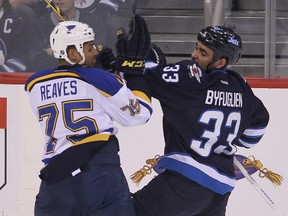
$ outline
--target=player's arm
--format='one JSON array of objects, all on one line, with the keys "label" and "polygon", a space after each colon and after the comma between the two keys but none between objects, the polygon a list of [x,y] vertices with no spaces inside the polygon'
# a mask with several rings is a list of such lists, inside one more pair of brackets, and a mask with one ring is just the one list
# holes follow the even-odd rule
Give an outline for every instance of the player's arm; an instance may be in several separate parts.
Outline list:
[{"label": "player's arm", "polygon": [[[15,57],[11,57],[7,56],[7,49],[5,44],[3,40],[0,37],[0,71],[3,72],[10,72],[25,71],[26,69],[26,64],[22,61],[19,59]],[[14,50],[10,50],[10,52],[12,51]]]},{"label": "player's arm", "polygon": [[16,58],[10,58],[6,60],[4,64],[0,64],[0,71],[3,72],[21,72],[25,71],[27,67],[25,63],[20,60]]},{"label": "player's arm", "polygon": [[151,96],[149,87],[146,79],[144,75],[145,64],[145,60],[148,55],[151,43],[151,40],[147,25],[144,19],[140,15],[135,15],[134,19],[130,25],[130,31],[128,35],[123,28],[119,29],[117,33],[117,41],[116,45],[117,55],[115,66],[116,66],[116,71],[122,75],[125,79],[127,83],[127,87],[138,97],[141,95],[145,95],[146,101],[149,100],[150,101]]},{"label": "player's arm", "polygon": [[[119,29],[117,33],[117,41],[116,45],[117,55],[116,59],[111,58],[113,62],[116,73],[120,74],[122,76],[115,76],[122,85],[116,93],[106,98],[106,102],[101,103],[107,106],[111,116],[122,125],[127,126],[139,125],[147,122],[152,114],[151,99],[149,87],[146,79],[144,75],[145,60],[147,56],[151,42],[150,35],[145,21],[140,15],[136,15],[130,26],[130,31],[128,35],[123,28]],[[104,65],[109,65],[110,59],[110,55],[104,52],[98,59]],[[106,63],[105,59],[109,59]],[[107,76],[111,76],[111,74],[107,74]],[[117,87],[116,83],[113,87]]]},{"label": "player's arm", "polygon": [[99,91],[100,95],[98,103],[112,118],[120,124],[124,126],[129,126],[140,125],[146,123],[149,119],[152,113],[152,107],[150,97],[142,91],[138,90],[133,91],[127,87],[126,82],[121,76],[114,74],[108,72],[99,68],[86,68],[85,70],[79,69],[77,73],[81,78],[95,87]]},{"label": "player's arm", "polygon": [[92,72],[88,72],[90,78],[86,80],[97,88],[102,95],[99,99],[99,103],[108,114],[116,121],[120,124],[124,126],[129,126],[140,125],[146,123],[150,119],[152,112],[152,107],[150,98],[144,92],[137,90],[132,90],[127,87],[126,82],[123,78],[118,75],[112,74],[107,72],[100,69],[95,69],[98,71],[91,77]]},{"label": "player's arm", "polygon": [[155,44],[151,44],[148,55],[145,61],[146,61],[145,67],[148,69],[154,67],[163,67],[167,65],[167,60],[165,55],[161,49],[160,47]]},{"label": "player's arm", "polygon": [[[118,77],[119,82],[123,81],[123,85],[115,95],[106,99],[110,103],[109,105],[110,109],[109,110],[111,116],[113,116],[116,121],[123,126],[131,126],[140,125],[145,123],[149,120],[151,116],[153,111],[151,101],[149,97],[142,91],[138,90],[132,90],[128,88],[125,81]],[[141,85],[142,81],[139,81],[139,85]]]},{"label": "player's arm", "polygon": [[256,108],[255,109],[250,118],[251,119],[250,123],[247,128],[243,133],[235,144],[242,147],[249,148],[253,147],[253,146],[257,145],[262,138],[265,133],[269,120],[269,113],[264,105],[260,99],[253,95],[253,102],[252,107]]}]

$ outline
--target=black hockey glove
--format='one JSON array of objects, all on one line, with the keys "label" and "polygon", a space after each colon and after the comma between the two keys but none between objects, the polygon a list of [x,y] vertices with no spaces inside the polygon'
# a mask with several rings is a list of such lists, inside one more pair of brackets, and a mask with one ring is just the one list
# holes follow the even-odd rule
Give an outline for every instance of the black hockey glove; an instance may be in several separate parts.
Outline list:
[{"label": "black hockey glove", "polygon": [[167,61],[165,56],[161,49],[159,49],[161,48],[155,45],[156,44],[151,44],[151,46],[149,52],[148,59],[149,59],[156,63],[160,66],[165,66],[167,65]]},{"label": "black hockey glove", "polygon": [[100,43],[97,47],[99,54],[97,58],[97,62],[98,60],[103,68],[104,69],[112,73],[115,72],[116,68],[116,58],[113,53],[111,48],[105,47],[101,44]]},{"label": "black hockey glove", "polygon": [[129,74],[141,74],[144,72],[145,64],[145,60],[148,55],[151,43],[151,39],[145,20],[139,15],[135,15],[134,22],[131,23],[130,28],[130,34],[132,34],[129,39],[123,28],[120,28],[117,33],[117,41],[116,45],[117,55],[117,71]]}]

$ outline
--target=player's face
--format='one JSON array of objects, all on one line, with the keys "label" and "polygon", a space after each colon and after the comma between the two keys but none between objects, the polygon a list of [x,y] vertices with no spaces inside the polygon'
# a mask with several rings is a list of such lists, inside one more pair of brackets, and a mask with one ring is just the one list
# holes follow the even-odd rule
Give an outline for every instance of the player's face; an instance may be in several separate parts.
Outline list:
[{"label": "player's face", "polygon": [[61,9],[64,13],[66,13],[74,8],[75,0],[54,0],[54,1]]},{"label": "player's face", "polygon": [[210,71],[216,69],[223,69],[227,62],[225,58],[221,58],[216,61],[212,62],[213,60],[214,55],[214,51],[201,43],[201,42],[197,41],[196,44],[195,48],[192,52],[191,56],[192,60],[193,60],[199,64],[199,66],[208,71]]},{"label": "player's face", "polygon": [[213,50],[207,47],[200,42],[198,41],[195,46],[194,50],[192,52],[191,57],[195,62],[199,64],[199,66],[205,69],[211,64],[213,58],[214,52]]},{"label": "player's face", "polygon": [[96,65],[96,59],[99,53],[95,46],[93,41],[89,42],[84,43],[83,51],[85,56],[85,60],[84,65],[87,67],[95,67]]}]

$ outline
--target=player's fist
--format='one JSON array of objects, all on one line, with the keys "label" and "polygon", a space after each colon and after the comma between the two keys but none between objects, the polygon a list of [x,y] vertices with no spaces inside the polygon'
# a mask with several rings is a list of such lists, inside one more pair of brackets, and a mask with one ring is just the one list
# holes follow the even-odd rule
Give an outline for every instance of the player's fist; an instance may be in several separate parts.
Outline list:
[{"label": "player's fist", "polygon": [[145,65],[145,60],[148,55],[151,43],[151,40],[147,25],[144,19],[139,15],[135,15],[134,20],[130,25],[130,30],[128,34],[125,32],[123,28],[120,28],[117,33],[117,41],[116,45],[117,57],[117,70],[121,72],[133,74],[138,74],[143,72]]},{"label": "player's fist", "polygon": [[154,44],[152,44],[150,48],[149,55],[148,54],[148,59],[149,59],[161,66],[165,66],[167,65],[167,61],[165,56],[161,49],[159,48],[161,47],[159,47]]},{"label": "player's fist", "polygon": [[134,19],[135,20],[130,23],[130,28],[129,35],[125,32],[123,28],[120,28],[117,33],[117,41],[116,45],[117,55],[121,57],[133,58],[140,59],[146,58],[150,49],[151,41],[150,35],[145,21],[140,15],[135,15]]},{"label": "player's fist", "polygon": [[111,48],[105,47],[101,44],[100,43],[97,47],[97,49],[99,52],[97,59],[103,68],[108,71],[113,73],[114,71],[115,73],[116,62],[116,58],[113,53]]}]

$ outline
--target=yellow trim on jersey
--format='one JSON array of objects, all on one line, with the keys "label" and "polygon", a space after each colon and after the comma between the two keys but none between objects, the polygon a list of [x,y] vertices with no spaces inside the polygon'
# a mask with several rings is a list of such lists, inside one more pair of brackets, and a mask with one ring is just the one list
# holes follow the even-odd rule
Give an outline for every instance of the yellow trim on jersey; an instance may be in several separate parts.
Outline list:
[{"label": "yellow trim on jersey", "polygon": [[119,75],[115,74],[114,74],[119,83],[122,83],[120,84],[124,85],[124,81]]},{"label": "yellow trim on jersey", "polygon": [[110,134],[97,134],[90,136],[78,142],[76,142],[72,145],[74,146],[84,144],[95,141],[108,141],[108,140],[110,136]]},{"label": "yellow trim on jersey", "polygon": [[147,97],[147,95],[142,92],[137,90],[134,90],[132,91],[135,96],[136,94],[136,96],[141,98],[150,104],[151,104],[151,101],[149,97]]},{"label": "yellow trim on jersey", "polygon": [[111,97],[111,95],[97,88],[98,91],[106,97]]},{"label": "yellow trim on jersey", "polygon": [[[120,84],[123,85],[124,85],[124,81],[123,80],[120,76],[115,74],[115,77]],[[103,91],[98,88],[97,89],[98,91],[106,97],[111,97],[111,94],[106,93],[108,92]]]},{"label": "yellow trim on jersey", "polygon": [[75,77],[79,78],[80,76],[72,72],[62,72],[58,73],[59,72],[55,73],[54,73],[39,77],[31,81],[30,82],[27,86],[27,91],[30,91],[34,84],[43,80],[50,79],[52,78],[65,76],[70,77]]}]

